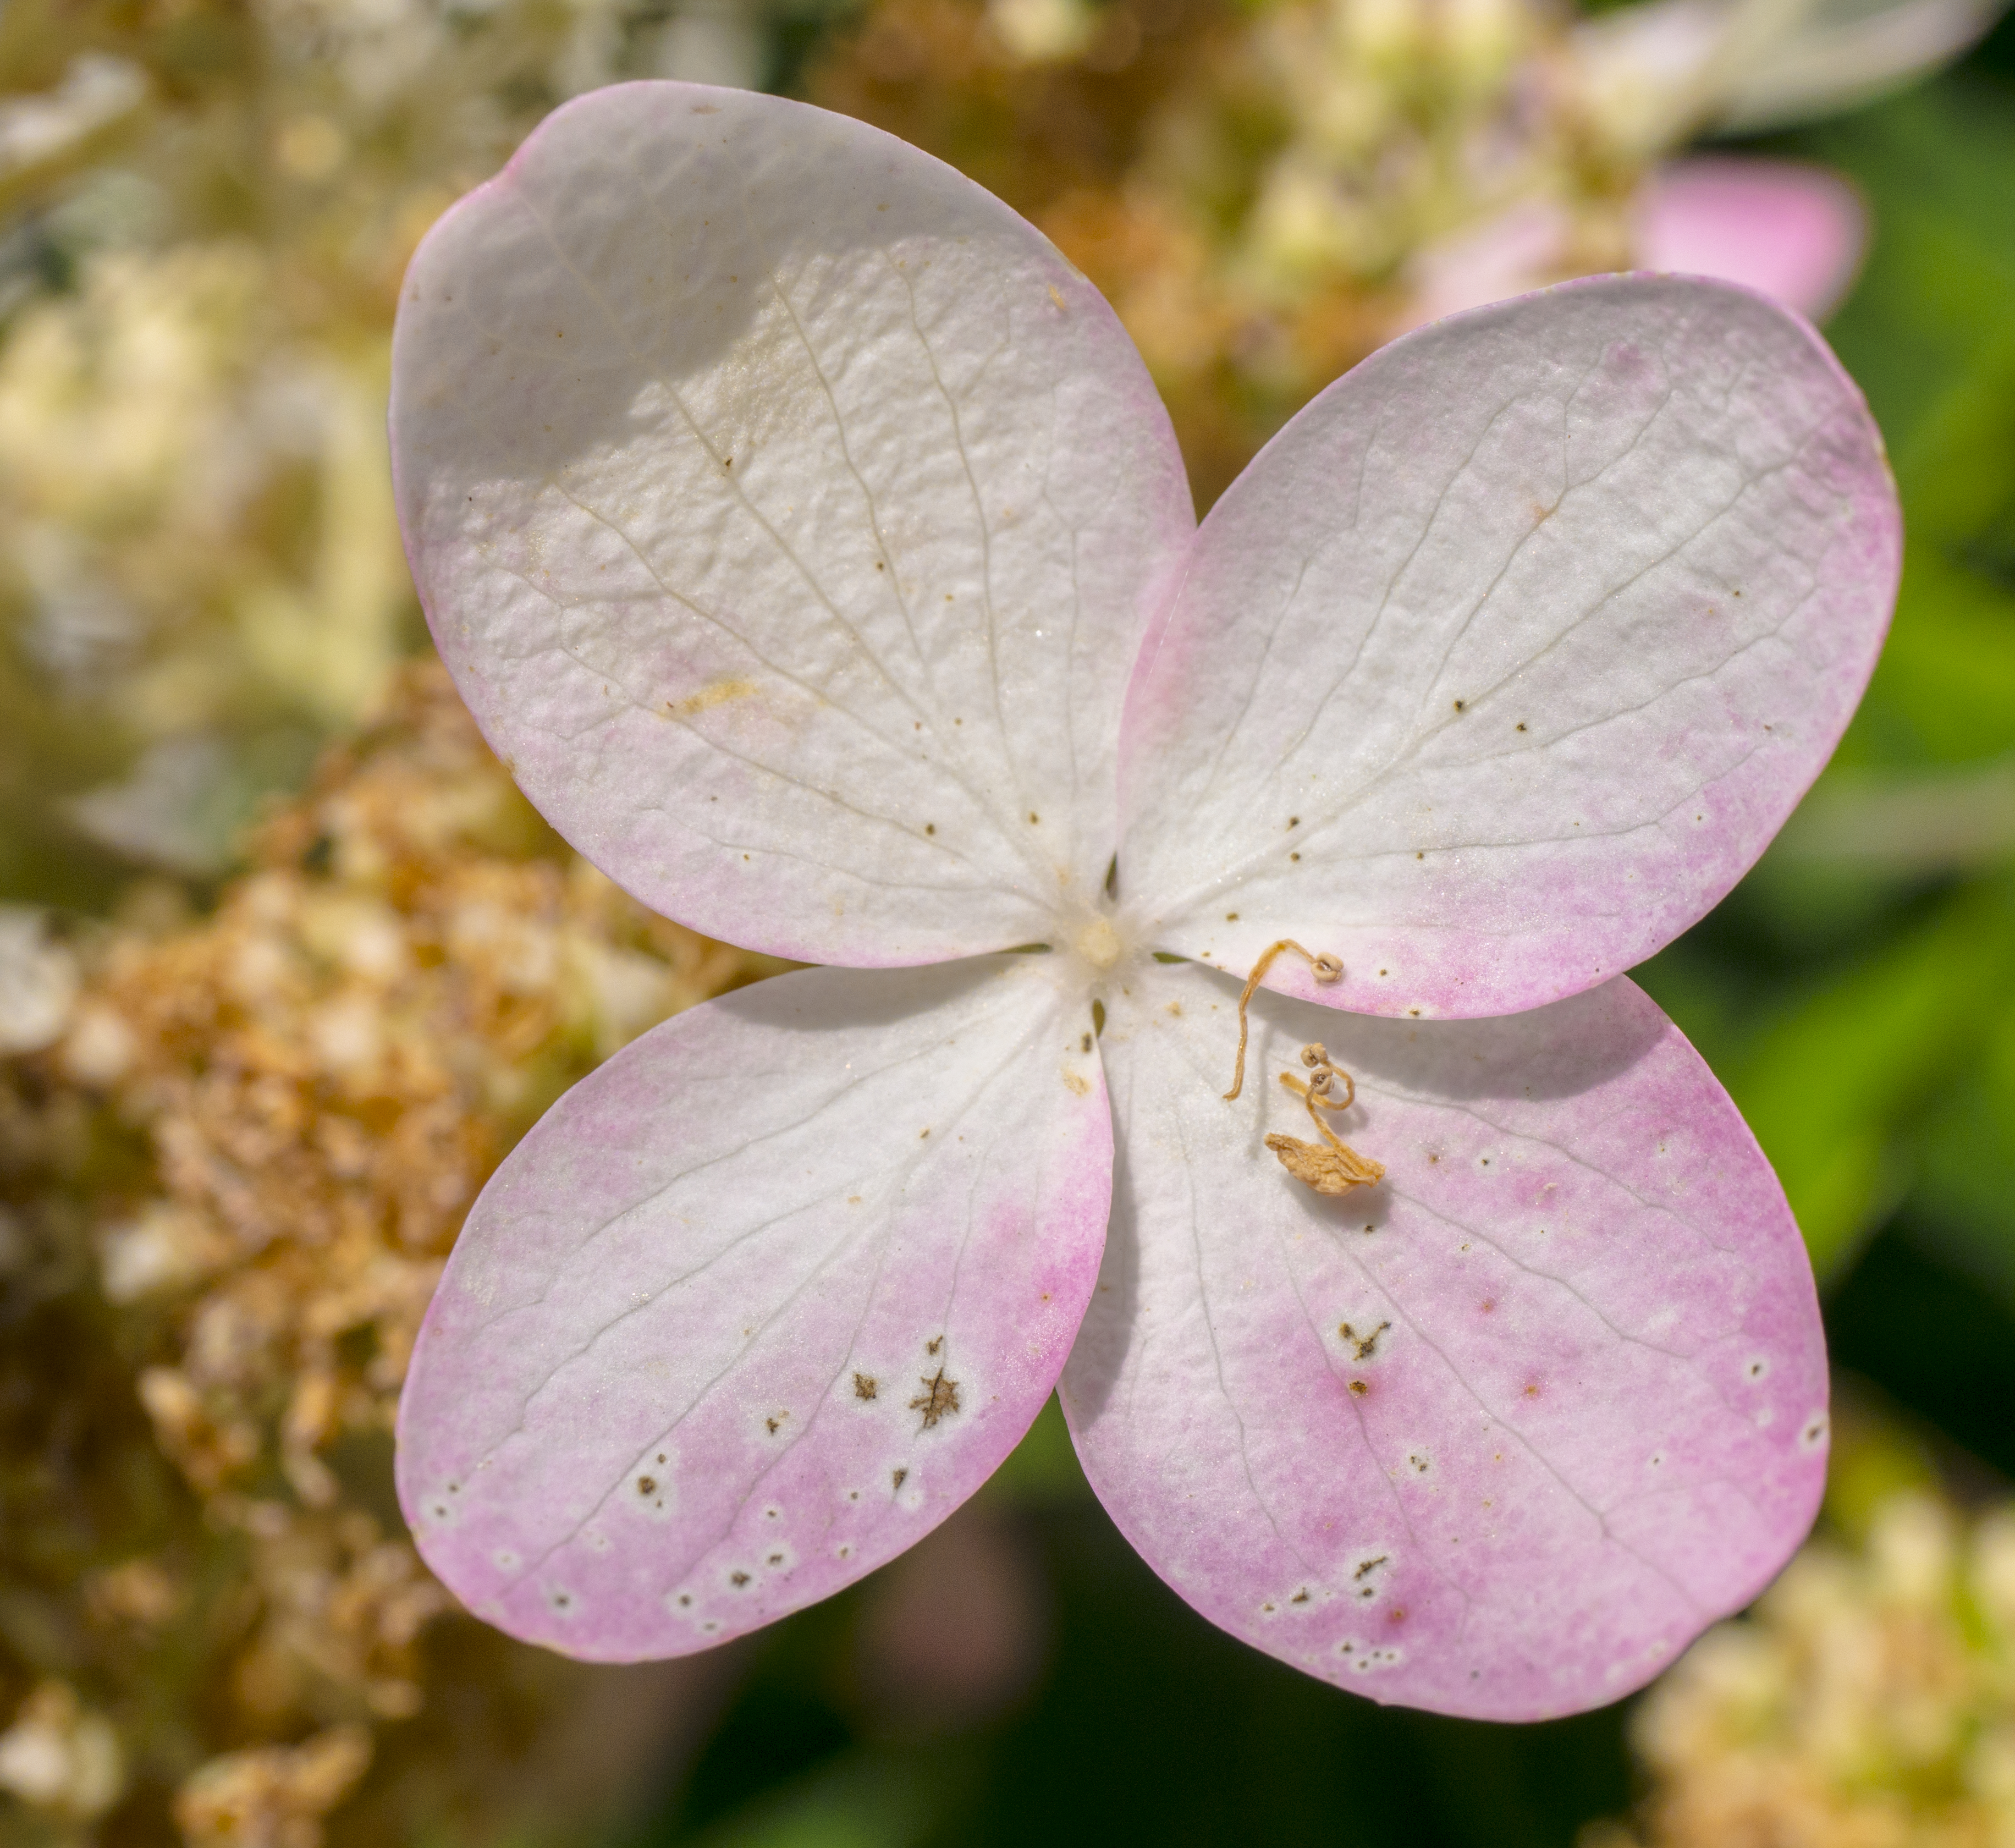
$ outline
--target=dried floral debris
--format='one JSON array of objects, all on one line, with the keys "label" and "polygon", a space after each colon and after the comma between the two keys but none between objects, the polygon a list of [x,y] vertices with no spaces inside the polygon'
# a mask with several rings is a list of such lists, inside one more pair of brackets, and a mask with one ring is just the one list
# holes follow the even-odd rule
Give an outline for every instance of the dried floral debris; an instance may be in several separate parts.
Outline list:
[{"label": "dried floral debris", "polygon": [[46,1049],[0,1063],[0,1246],[9,1285],[0,1397],[0,1570],[20,1591],[0,1613],[0,1785],[52,1830],[102,1814],[198,1844],[311,1844],[359,1780],[399,1774],[383,1729],[421,1713],[429,1685],[428,1627],[452,1605],[404,1539],[390,1492],[390,1431],[407,1356],[442,1260],[490,1167],[571,1078],[663,1016],[779,966],[707,941],[644,911],[562,847],[524,804],[433,665],[406,670],[383,721],[327,760],[305,797],[263,825],[248,869],[200,919],[155,900],[83,945],[78,990]]}]

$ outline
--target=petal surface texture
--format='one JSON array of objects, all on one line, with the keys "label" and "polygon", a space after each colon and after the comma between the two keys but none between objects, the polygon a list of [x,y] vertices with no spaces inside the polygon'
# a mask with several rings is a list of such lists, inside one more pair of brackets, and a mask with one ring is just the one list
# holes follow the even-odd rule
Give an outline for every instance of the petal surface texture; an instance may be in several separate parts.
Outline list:
[{"label": "petal surface texture", "polygon": [[[1253,1061],[1242,1098],[1222,1102],[1237,991],[1198,966],[1161,968],[1110,1016],[1102,1043],[1120,1142],[1113,1219],[1101,1281],[1063,1381],[1063,1401],[1091,1483],[1128,1538],[1182,1596],[1233,1634],[1297,1666],[1377,1699],[1492,1720],[1528,1720],[1606,1703],[1650,1679],[1709,1622],[1751,1599],[1804,1537],[1823,1489],[1827,1433],[1824,1350],[1810,1268],[1779,1186],[1732,1104],[1677,1030],[1626,980],[1518,1018],[1417,1026],[1346,1016],[1264,994],[1255,1001]],[[1290,1178],[1261,1142],[1265,1131],[1313,1139],[1305,1112],[1276,1075],[1318,1036],[1357,1083],[1358,1107],[1334,1120],[1348,1143],[1387,1169],[1379,1185],[1325,1199]]]},{"label": "petal surface texture", "polygon": [[1316,990],[1298,961],[1277,965],[1284,990],[1360,1012],[1433,1017],[1508,1013],[1586,989],[1654,952],[1708,910],[1754,861],[1829,756],[1860,696],[1887,627],[1900,555],[1900,521],[1879,437],[1857,391],[1811,330],[1769,304],[1722,285],[1675,279],[1618,278],[1564,286],[1424,328],[1384,349],[1325,391],[1259,455],[1204,522],[1180,596],[1142,654],[1122,737],[1121,892],[1148,941],[1243,975],[1278,937],[1342,957],[1343,980]]},{"label": "petal surface texture", "polygon": [[915,1541],[976,1489],[1025,1432],[1055,1382],[1095,1278],[1110,1200],[1111,1121],[1088,1019],[1061,996],[1047,958],[1014,955],[901,974],[816,970],[784,976],[675,1016],[570,1091],[507,1159],[472,1210],[427,1316],[401,1403],[398,1475],[402,1504],[427,1563],[477,1615],[516,1635],[591,1659],[676,1656],[720,1641],[831,1594]]},{"label": "petal surface texture", "polygon": [[806,960],[875,967],[923,962],[1044,939],[1059,903],[1095,899],[1114,847],[1114,752],[1126,676],[1194,527],[1187,487],[1168,420],[1137,353],[1103,300],[1033,228],[951,168],[864,124],[767,95],[657,82],[596,92],[549,117],[504,173],[450,212],[425,239],[407,279],[395,340],[392,424],[400,512],[416,581],[440,649],[478,720],[532,800],[577,848],[648,904],[718,937]]}]

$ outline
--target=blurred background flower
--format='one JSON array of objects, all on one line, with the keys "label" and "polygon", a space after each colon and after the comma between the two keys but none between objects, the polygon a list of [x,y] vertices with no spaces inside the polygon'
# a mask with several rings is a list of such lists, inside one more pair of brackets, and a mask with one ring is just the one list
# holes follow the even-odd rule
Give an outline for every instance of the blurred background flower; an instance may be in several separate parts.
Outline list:
[{"label": "blurred background flower", "polygon": [[[26,1844],[804,1844],[1068,1842],[1827,1845],[2015,1844],[2014,1430],[2015,1376],[2015,35],[1991,0],[7,0],[0,9],[0,1840]],[[1314,390],[1384,340],[1435,315],[1576,274],[1636,264],[1731,276],[1819,315],[1884,427],[1910,523],[1895,635],[1841,756],[1763,865],[1711,918],[1640,973],[1731,1087],[1784,1179],[1820,1274],[1844,1404],[1823,1533],[1753,1615],[1722,1628],[1625,1712],[1507,1730],[1371,1709],[1238,1651],[1148,1577],[1087,1494],[1054,1408],[979,1501],[884,1574],[746,1649],[670,1664],[591,1670],[515,1645],[453,1613],[405,1541],[390,1487],[390,1426],[411,1334],[466,1205],[502,1152],[571,1079],[664,1015],[774,968],[650,917],[568,852],[513,792],[427,655],[392,515],[383,430],[389,332],[403,264],[429,222],[569,94],[649,74],[782,89],[872,120],[958,165],[1037,221],[1115,302],[1168,397],[1202,505]]]},{"label": "blurred background flower", "polygon": [[[1896,1454],[1896,1436],[1852,1417],[1834,1491],[1830,1530],[1801,1553],[1749,1616],[1712,1630],[1636,1709],[1631,1735],[1654,1781],[1639,1833],[1607,1823],[1584,1831],[1581,1848],[1692,1848],[1692,1844],[1826,1844],[1843,1848],[1992,1848],[2015,1837],[2015,1501],[1963,1510]],[[1868,1493],[1870,1461],[1878,1476],[1903,1475]]]}]

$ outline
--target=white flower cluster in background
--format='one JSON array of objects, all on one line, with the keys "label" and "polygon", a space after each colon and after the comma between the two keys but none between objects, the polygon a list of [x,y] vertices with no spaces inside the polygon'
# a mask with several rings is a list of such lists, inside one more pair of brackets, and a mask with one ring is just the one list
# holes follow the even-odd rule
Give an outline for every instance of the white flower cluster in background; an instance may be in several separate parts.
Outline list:
[{"label": "white flower cluster in background", "polygon": [[426,226],[454,194],[496,168],[540,115],[576,91],[659,70],[744,84],[765,75],[768,45],[757,13],[742,0],[265,0],[178,27],[171,10],[44,5],[10,9],[0,56],[0,701],[30,716],[0,739],[0,892],[86,903],[133,865],[203,879],[232,865],[243,828],[268,793],[296,785],[321,742],[370,712],[420,632],[392,510],[383,431],[388,331],[406,258]]}]

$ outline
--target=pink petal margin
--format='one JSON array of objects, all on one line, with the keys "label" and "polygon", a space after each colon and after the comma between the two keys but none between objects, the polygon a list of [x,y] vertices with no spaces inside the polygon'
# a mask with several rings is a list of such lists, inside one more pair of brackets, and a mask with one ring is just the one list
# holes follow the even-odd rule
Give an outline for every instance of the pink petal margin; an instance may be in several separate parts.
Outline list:
[{"label": "pink petal margin", "polygon": [[[1100,1500],[1158,1573],[1213,1623],[1295,1666],[1376,1699],[1494,1720],[1532,1720],[1609,1702],[1650,1680],[1709,1623],[1748,1602],[1780,1568],[1814,1518],[1826,1473],[1827,1370],[1812,1275],[1781,1190],[1733,1104],[1677,1030],[1625,980],[1527,1015],[1483,1022],[1412,1025],[1349,1017],[1262,995],[1245,1096],[1220,1101],[1236,988],[1194,965],[1160,969],[1109,1022],[1103,1044],[1122,1137],[1106,1261],[1061,1390],[1082,1459]],[[1388,1169],[1378,1186],[1324,1199],[1288,1178],[1260,1142],[1264,1131],[1313,1134],[1275,1074],[1318,1035],[1357,1080],[1359,1107],[1341,1121],[1345,1138]]]},{"label": "pink petal margin", "polygon": [[835,1592],[915,1542],[976,1490],[1022,1436],[1055,1384],[1094,1279],[1110,1201],[1111,1117],[1082,1001],[1058,988],[1051,958],[1008,956],[896,974],[817,969],[784,976],[675,1016],[569,1091],[507,1159],[472,1210],[423,1325],[400,1405],[397,1475],[401,1501],[423,1558],[476,1615],[516,1636],[591,1660],[677,1656],[725,1641]]},{"label": "pink petal margin", "polygon": [[1343,980],[1318,988],[1300,961],[1282,958],[1270,983],[1349,1012],[1427,1019],[1508,1014],[1596,986],[1657,951],[1716,904],[1758,857],[1829,757],[1860,698],[1887,628],[1900,563],[1900,516],[1880,436],[1858,390],[1811,328],[1769,301],[1719,282],[1637,275],[1579,282],[1439,322],[1389,344],[1320,394],[1251,463],[1199,527],[1180,592],[1144,647],[1130,689],[1122,739],[1120,890],[1137,938],[1242,976],[1279,937],[1341,958]]}]

